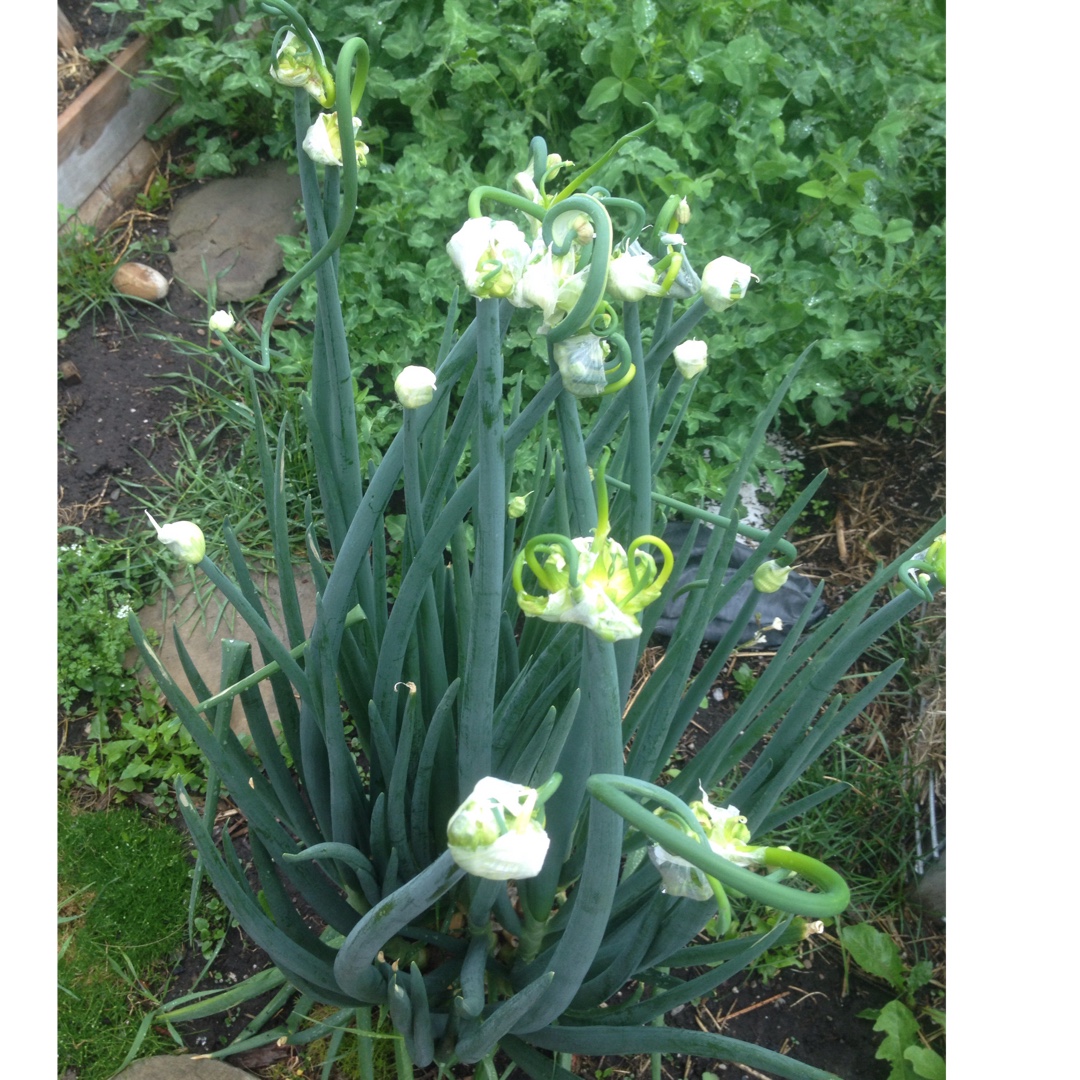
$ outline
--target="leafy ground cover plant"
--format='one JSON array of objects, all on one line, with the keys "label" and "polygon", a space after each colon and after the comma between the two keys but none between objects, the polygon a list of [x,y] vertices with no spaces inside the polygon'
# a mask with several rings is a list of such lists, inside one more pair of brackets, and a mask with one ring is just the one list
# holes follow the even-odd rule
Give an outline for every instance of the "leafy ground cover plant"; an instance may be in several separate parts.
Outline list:
[{"label": "leafy ground cover plant", "polygon": [[100,793],[110,791],[121,796],[144,790],[154,791],[162,808],[172,803],[172,782],[179,777],[199,791],[203,789],[201,758],[197,745],[175,715],[164,706],[157,691],[136,681],[126,616],[142,608],[145,598],[169,582],[158,552],[134,552],[127,539],[103,539],[69,527],[58,550],[58,614],[57,625],[58,703],[63,722],[63,736],[58,767],[63,788],[83,783]]},{"label": "leafy ground cover plant", "polygon": [[[754,0],[703,4],[689,0],[533,4],[519,0],[384,1],[368,5],[330,0],[310,7],[310,22],[323,41],[340,45],[355,28],[376,50],[366,89],[379,120],[364,129],[372,166],[359,179],[367,209],[339,257],[344,292],[365,291],[373,305],[344,314],[359,396],[386,400],[396,371],[440,329],[451,271],[442,246],[458,215],[454,192],[504,180],[521,169],[520,150],[535,129],[574,160],[594,160],[622,133],[643,123],[645,102],[661,114],[648,142],[610,162],[602,180],[656,210],[669,195],[688,197],[700,215],[694,231],[697,251],[739,250],[763,280],[719,332],[707,331],[714,364],[684,419],[687,432],[709,442],[708,459],[682,442],[671,449],[673,491],[698,498],[724,489],[760,412],[795,356],[792,338],[822,342],[798,372],[780,410],[796,423],[822,425],[845,417],[855,404],[880,403],[894,425],[912,426],[944,385],[944,20],[939,5],[922,0],[827,5]],[[285,117],[262,62],[271,29],[248,15],[230,25],[223,0],[171,0],[146,6],[141,27],[158,45],[154,73],[182,95],[170,125],[188,125],[198,176],[230,171],[261,153],[286,151],[274,120]],[[310,363],[310,347],[301,334],[285,331],[277,343],[299,365]],[[765,446],[758,457],[777,493],[783,484],[775,452]],[[289,244],[289,269],[298,269],[311,253],[302,240]],[[299,319],[313,318],[313,281],[295,305]],[[535,363],[519,365],[527,388],[535,391]],[[138,0],[101,5],[134,10]]]},{"label": "leafy ground cover plant", "polygon": [[[797,939],[848,905],[844,879],[810,855],[760,840],[836,792],[835,785],[788,804],[784,794],[899,669],[893,662],[850,695],[832,689],[870,642],[944,584],[944,542],[929,534],[814,628],[807,607],[735,715],[666,786],[655,783],[716,672],[754,624],[758,596],[782,586],[795,553],[783,535],[813,495],[819,477],[769,531],[745,527],[735,517],[736,489],[806,354],[780,379],[717,513],[667,499],[654,491],[708,356],[694,328],[742,303],[754,278],[749,265],[724,255],[692,270],[687,204],[674,194],[651,223],[643,206],[591,183],[643,127],[573,169],[537,137],[514,193],[488,184],[472,189],[467,219],[446,245],[477,313],[460,333],[454,300],[431,368],[404,365],[394,380],[403,426],[376,466],[361,468],[345,314],[370,298],[340,295],[337,254],[349,236],[366,147],[357,115],[371,65],[363,38],[347,39],[332,72],[308,26],[284,0],[266,0],[261,7],[280,18],[270,61],[275,78],[293,87],[295,131],[313,257],[270,299],[254,359],[232,339],[233,315],[217,311],[209,324],[246,369],[268,519],[282,582],[287,640],[270,631],[232,527],[173,521],[154,528],[167,549],[217,586],[254,630],[263,656],[257,670],[248,646],[226,642],[219,695],[187,664],[201,700],[193,706],[165,672],[133,616],[128,621],[146,663],[249,824],[257,892],[226,835],[219,844],[181,783],[177,798],[208,874],[242,926],[277,965],[245,989],[300,995],[285,1027],[247,1032],[244,1044],[371,1031],[376,1007],[394,1021],[399,1072],[412,1065],[491,1062],[498,1047],[534,1077],[565,1074],[551,1054],[690,1052],[803,1079],[827,1075],[783,1056],[716,1035],[661,1027],[665,1012],[712,989],[778,942]],[[274,373],[273,315],[307,276],[317,280],[310,386],[303,402],[330,556],[306,506],[308,565],[320,593],[311,635],[301,623],[292,576],[282,464],[290,430],[267,431],[254,372]],[[672,601],[682,600],[678,633],[643,691],[628,703],[631,681],[652,625]],[[706,626],[721,605],[739,595],[740,613],[701,673],[691,671]],[[520,329],[546,352],[547,368],[507,381],[515,308]],[[697,523],[678,553],[664,542],[658,506],[676,509]],[[733,909],[744,897],[778,913],[768,931],[740,933]],[[220,718],[239,694],[258,756],[252,758]],[[383,523],[393,500],[404,500],[404,537],[395,558],[388,554]],[[697,528],[710,532],[700,577],[679,588]],[[254,685],[269,678],[281,716],[285,755]],[[759,545],[728,581],[723,573],[740,534]],[[758,754],[731,792],[716,787],[752,750]],[[898,576],[909,587],[878,608],[877,590]],[[318,1003],[335,1011],[299,1032],[296,1022]],[[214,1001],[171,1006],[165,1018],[222,1005]],[[372,1076],[371,1042],[360,1040],[360,1075]],[[525,466],[516,455],[534,431],[537,450]],[[687,946],[711,922],[717,939]],[[390,606],[387,585],[395,570],[401,580]],[[642,992],[615,999],[631,978]],[[213,558],[224,543],[229,575]]]},{"label": "leafy ground cover plant", "polygon": [[[910,967],[905,963],[895,942],[890,936],[865,922],[842,928],[840,935],[843,944],[860,968],[888,983],[898,996],[883,1007],[860,1015],[875,1021],[874,1029],[886,1034],[876,1056],[891,1063],[890,1080],[945,1080],[945,1061],[923,1033],[915,1012],[915,993],[928,983],[932,975],[932,966],[926,961],[919,961]],[[924,1018],[930,1021],[938,1033],[944,1033],[945,1013],[928,1007],[921,1011]]]},{"label": "leafy ground cover plant", "polygon": [[147,1053],[168,1051],[173,1043],[140,1023],[165,996],[172,966],[182,950],[186,931],[189,866],[186,842],[176,830],[144,820],[136,807],[116,807],[104,812],[78,812],[73,801],[61,797],[58,813],[59,900],[58,1015],[59,1073],[71,1068],[86,1080],[108,1080],[138,1037],[136,1047]]}]

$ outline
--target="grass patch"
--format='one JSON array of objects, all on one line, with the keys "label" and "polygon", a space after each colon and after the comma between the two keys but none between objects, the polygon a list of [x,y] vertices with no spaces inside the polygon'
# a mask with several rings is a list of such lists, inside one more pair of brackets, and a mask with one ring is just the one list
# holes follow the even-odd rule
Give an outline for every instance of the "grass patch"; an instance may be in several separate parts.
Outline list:
[{"label": "grass patch", "polygon": [[[182,952],[186,927],[190,871],[185,840],[176,830],[147,820],[133,807],[113,807],[105,811],[79,812],[72,800],[60,799],[58,807],[59,902],[58,993],[58,1072],[73,1068],[81,1080],[107,1080],[118,1069],[133,1044],[143,1018],[167,989],[173,964]],[[174,1050],[173,1043],[151,1029],[142,1044],[141,1055]]]}]

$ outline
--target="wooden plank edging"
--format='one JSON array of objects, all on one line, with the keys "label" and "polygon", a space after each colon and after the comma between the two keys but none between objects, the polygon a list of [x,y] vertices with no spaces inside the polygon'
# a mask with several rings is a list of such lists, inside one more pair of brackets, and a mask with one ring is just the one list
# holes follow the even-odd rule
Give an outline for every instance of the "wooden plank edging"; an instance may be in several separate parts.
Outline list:
[{"label": "wooden plank edging", "polygon": [[58,203],[69,208],[78,208],[125,157],[172,102],[172,97],[153,87],[131,87],[131,77],[141,70],[148,54],[149,41],[141,36],[119,54],[110,67],[95,79],[58,119]]}]

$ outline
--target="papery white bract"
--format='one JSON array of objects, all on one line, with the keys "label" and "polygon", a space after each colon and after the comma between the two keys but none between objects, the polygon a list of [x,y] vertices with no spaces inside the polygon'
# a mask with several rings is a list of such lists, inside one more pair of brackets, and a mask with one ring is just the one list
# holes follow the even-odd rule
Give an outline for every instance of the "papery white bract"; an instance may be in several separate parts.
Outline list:
[{"label": "papery white bract", "polygon": [[706,369],[707,363],[707,342],[697,339],[688,339],[674,349],[674,358],[678,369],[683,378],[689,380],[694,378]]},{"label": "papery white bract", "polygon": [[510,297],[521,278],[532,254],[531,246],[522,231],[512,222],[484,217],[477,217],[468,219],[446,245],[449,256],[459,271],[470,294],[479,298],[501,298]]},{"label": "papery white bract", "polygon": [[520,880],[536,876],[542,867],[550,841],[542,826],[543,809],[537,805],[537,790],[493,777],[485,777],[476,784],[472,793],[450,818],[447,829],[449,851],[456,864],[475,876],[491,880]]},{"label": "papery white bract", "polygon": [[436,375],[430,369],[417,365],[411,365],[404,368],[395,379],[395,391],[400,402],[405,409],[415,409],[427,404],[432,400],[436,385]]},{"label": "papery white bract", "polygon": [[586,334],[568,338],[554,346],[553,355],[563,381],[564,388],[573,395],[580,398],[601,395],[607,387],[607,376],[604,366],[606,358],[606,343],[596,335]]},{"label": "papery white bract", "polygon": [[704,269],[701,275],[701,296],[706,305],[716,311],[723,311],[742,298],[746,293],[753,275],[749,266],[728,256],[723,256],[709,263]]},{"label": "papery white bract", "polygon": [[291,87],[301,87],[320,102],[324,107],[328,104],[327,95],[321,72],[325,65],[321,49],[317,59],[304,41],[290,30],[286,35],[270,68],[270,76],[280,84]]},{"label": "papery white bract", "polygon": [[608,268],[607,293],[614,300],[626,302],[638,302],[648,295],[657,296],[663,292],[656,280],[656,273],[649,256],[635,240],[626,253],[618,255],[611,259]]},{"label": "papery white bract", "polygon": [[704,872],[685,860],[668,852],[658,844],[651,844],[648,849],[649,858],[661,875],[663,892],[669,895],[700,901],[711,899],[714,895]]},{"label": "papery white bract", "polygon": [[158,540],[183,562],[192,565],[198,564],[205,556],[205,538],[199,526],[190,521],[180,521],[167,524],[163,526],[159,525],[148,511],[145,511],[150,522],[156,531]]},{"label": "papery white bract", "polygon": [[[339,167],[343,165],[343,151],[337,116],[336,112],[321,114],[309,128],[302,145],[304,150],[311,159],[317,163]],[[362,125],[360,117],[352,117],[357,165],[364,165],[369,148],[365,143],[356,139]]]}]

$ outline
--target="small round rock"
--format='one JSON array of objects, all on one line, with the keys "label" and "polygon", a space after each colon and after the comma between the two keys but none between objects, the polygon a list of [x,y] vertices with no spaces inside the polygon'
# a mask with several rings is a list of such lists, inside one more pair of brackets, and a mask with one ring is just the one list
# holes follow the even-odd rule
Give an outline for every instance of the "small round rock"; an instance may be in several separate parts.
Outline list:
[{"label": "small round rock", "polygon": [[129,262],[121,265],[114,274],[113,287],[121,294],[144,300],[157,301],[165,298],[169,290],[169,282],[161,273],[149,266],[136,262]]}]

